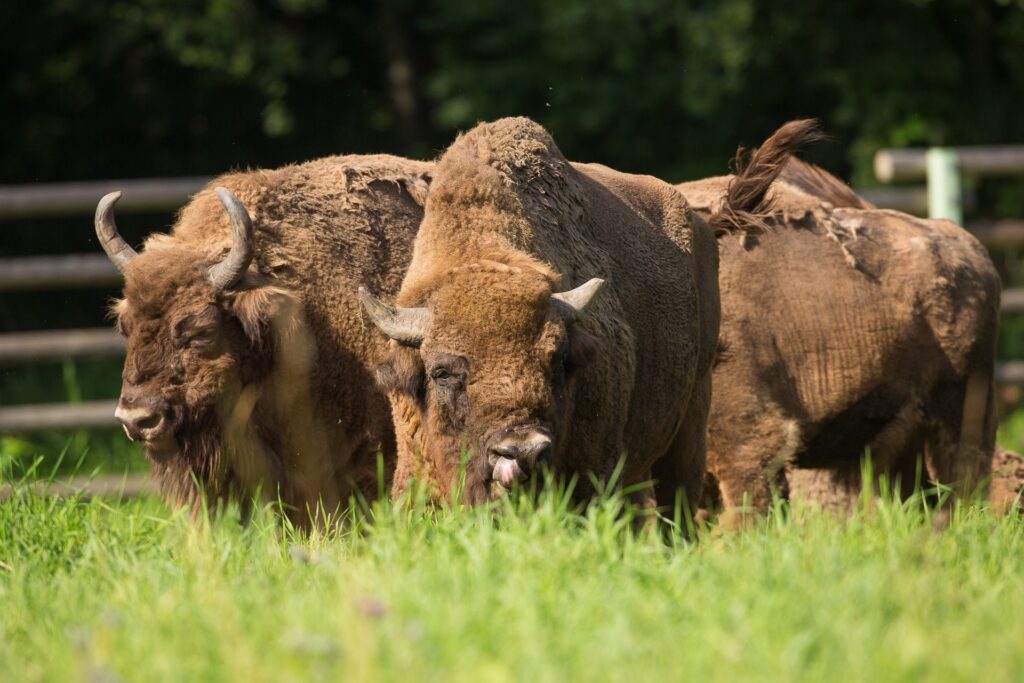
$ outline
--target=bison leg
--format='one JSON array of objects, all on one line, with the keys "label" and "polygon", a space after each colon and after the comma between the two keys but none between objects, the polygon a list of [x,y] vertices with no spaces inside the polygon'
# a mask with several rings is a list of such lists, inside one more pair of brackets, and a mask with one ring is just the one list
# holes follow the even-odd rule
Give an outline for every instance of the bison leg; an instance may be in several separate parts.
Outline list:
[{"label": "bison leg", "polygon": [[858,473],[838,472],[833,470],[792,467],[786,474],[791,501],[797,503],[820,509],[836,515],[849,515],[855,508],[861,491],[861,479]]},{"label": "bison leg", "polygon": [[924,457],[928,473],[933,481],[950,487],[955,497],[967,497],[984,492],[983,488],[992,472],[992,458],[995,445],[994,387],[990,373],[980,372],[969,375],[966,381],[938,389],[926,411],[928,419],[928,432],[925,439]]},{"label": "bison leg", "polygon": [[652,474],[656,483],[655,492],[657,504],[662,513],[671,517],[675,512],[675,505],[682,504],[681,514],[691,516],[697,514],[706,467],[707,441],[707,419],[710,406],[711,376],[709,371],[706,376],[697,382],[681,425],[666,453],[653,465]]},{"label": "bison leg", "polygon": [[796,421],[787,419],[763,420],[747,428],[755,437],[740,442],[727,450],[722,448],[725,444],[715,444],[709,457],[712,472],[718,480],[724,510],[719,523],[726,529],[742,527],[750,521],[751,516],[767,512],[771,506],[773,488],[780,482],[780,475],[799,450],[801,445],[799,426]]}]

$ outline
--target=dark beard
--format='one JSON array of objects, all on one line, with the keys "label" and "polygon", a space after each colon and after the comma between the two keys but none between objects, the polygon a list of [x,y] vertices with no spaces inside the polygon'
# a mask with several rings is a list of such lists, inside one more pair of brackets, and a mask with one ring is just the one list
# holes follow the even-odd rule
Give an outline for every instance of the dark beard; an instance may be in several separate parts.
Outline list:
[{"label": "dark beard", "polygon": [[485,503],[491,499],[490,487],[491,479],[491,469],[488,463],[486,455],[480,454],[471,455],[466,465],[464,494],[466,502],[471,505],[475,505]]},{"label": "dark beard", "polygon": [[232,488],[230,466],[224,455],[222,431],[213,410],[208,410],[197,416],[190,414],[186,416],[177,437],[179,452],[170,457],[150,460],[152,477],[156,482],[161,495],[172,505],[189,507],[194,511],[198,510],[203,501],[204,493],[207,502],[213,504],[228,498]]},{"label": "dark beard", "polygon": [[163,497],[172,505],[189,507],[195,513],[205,501],[211,512],[231,501],[238,501],[246,511],[257,492],[270,499],[280,497],[286,506],[292,503],[284,465],[280,458],[280,438],[272,414],[258,404],[244,428],[246,443],[231,444],[215,410],[207,410],[196,416],[190,415],[184,420],[178,441],[180,449],[173,457],[151,460],[153,477]]}]

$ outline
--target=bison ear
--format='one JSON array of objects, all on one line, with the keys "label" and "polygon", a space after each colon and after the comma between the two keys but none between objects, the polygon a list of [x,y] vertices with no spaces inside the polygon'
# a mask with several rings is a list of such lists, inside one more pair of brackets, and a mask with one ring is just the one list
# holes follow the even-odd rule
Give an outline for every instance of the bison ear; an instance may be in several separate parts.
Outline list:
[{"label": "bison ear", "polygon": [[278,330],[278,336],[287,335],[301,325],[302,311],[301,303],[295,294],[285,288],[273,285],[264,285],[243,288],[233,295],[230,305],[233,313],[240,323],[246,336],[254,346],[259,346],[265,341],[269,332],[273,329]]},{"label": "bison ear", "polygon": [[418,402],[423,398],[425,374],[424,366],[419,354],[415,349],[402,345],[396,342],[391,342],[387,359],[376,369],[376,377],[379,387],[386,392],[393,392],[403,394]]}]

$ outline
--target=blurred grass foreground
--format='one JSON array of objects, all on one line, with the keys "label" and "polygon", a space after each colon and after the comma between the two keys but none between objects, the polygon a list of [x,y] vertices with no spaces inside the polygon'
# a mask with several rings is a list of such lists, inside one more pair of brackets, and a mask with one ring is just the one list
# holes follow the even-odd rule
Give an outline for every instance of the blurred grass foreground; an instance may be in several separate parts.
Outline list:
[{"label": "blurred grass foreground", "polygon": [[343,530],[307,538],[280,526],[268,509],[243,528],[234,514],[197,524],[148,497],[122,503],[37,497],[22,489],[0,507],[0,679],[7,681],[465,681],[734,680],[757,681],[1017,681],[1024,667],[1024,524],[977,507],[958,507],[949,529],[936,534],[920,497],[901,504],[885,497],[864,500],[852,520],[778,505],[775,514],[747,532],[686,542],[677,534],[635,533],[630,512],[614,495],[575,512],[557,492],[503,504],[502,509],[431,510],[383,504],[352,514]]}]

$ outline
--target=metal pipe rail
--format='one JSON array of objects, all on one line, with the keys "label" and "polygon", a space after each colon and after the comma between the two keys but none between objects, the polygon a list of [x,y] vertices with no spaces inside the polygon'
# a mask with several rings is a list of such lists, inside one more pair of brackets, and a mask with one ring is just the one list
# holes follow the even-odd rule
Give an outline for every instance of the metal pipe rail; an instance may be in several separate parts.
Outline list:
[{"label": "metal pipe rail", "polygon": [[996,384],[1003,385],[1019,385],[1024,384],[1024,361],[1014,360],[996,364],[995,371],[995,378]]},{"label": "metal pipe rail", "polygon": [[0,408],[0,433],[31,432],[37,431],[112,428],[117,426],[114,414],[117,400],[100,400],[71,404],[44,404],[9,406]]},{"label": "metal pipe rail", "polygon": [[1016,248],[1024,246],[1024,220],[1016,219],[1003,219],[1001,220],[983,220],[973,221],[967,226],[969,231],[985,246],[991,248]]},{"label": "metal pipe rail", "polygon": [[[856,193],[879,208],[892,209],[916,215],[926,215],[928,210],[928,191],[926,186],[901,186],[899,187],[885,187],[853,188]],[[968,189],[962,193],[962,203],[965,209],[972,209],[976,204],[977,199],[976,193]]]},{"label": "metal pipe rail", "polygon": [[[48,361],[82,357],[116,357],[122,355],[125,349],[125,340],[113,330],[105,328],[8,333],[0,335],[0,364],[10,364],[41,361]],[[1024,288],[1013,288],[1002,291],[1001,314],[1024,314]]]},{"label": "metal pipe rail", "polygon": [[75,477],[70,479],[49,481],[38,481],[23,485],[11,484],[0,486],[0,502],[28,490],[34,496],[51,496],[60,497],[79,496],[84,499],[93,498],[133,498],[156,493],[156,486],[148,475],[136,474]]},{"label": "metal pipe rail", "polygon": [[125,348],[125,340],[110,328],[95,328],[51,331],[7,333],[0,336],[0,363],[16,363],[58,360],[81,357],[106,357],[123,355]]},{"label": "metal pipe rail", "polygon": [[[121,275],[104,254],[77,254],[73,255],[0,259],[0,292],[33,290],[82,288],[115,286],[122,281]],[[989,248],[1012,248],[1024,245],[1024,220],[1006,219],[973,221],[966,228]],[[922,212],[926,204],[922,190],[915,190],[912,196],[905,197],[906,202],[913,202],[913,206],[904,206],[901,210]],[[891,204],[880,200],[886,196],[877,193],[867,196],[880,206],[892,208]]]},{"label": "metal pipe rail", "polygon": [[28,257],[0,259],[0,291],[16,291],[82,288],[112,286],[121,282],[121,275],[104,253],[58,256]]},{"label": "metal pipe rail", "polygon": [[[209,176],[160,179],[115,180],[64,183],[0,186],[0,218],[75,215],[91,215],[100,196],[119,189],[125,193],[117,208],[125,212],[173,209],[181,205],[210,181]],[[122,278],[103,253],[0,259],[0,292],[67,288],[116,286]],[[114,357],[124,353],[124,342],[112,329],[94,329],[29,332],[0,335],[0,364],[58,360],[85,356]],[[0,406],[0,433],[99,428],[116,428],[114,399],[71,404]],[[1008,147],[965,147],[956,149],[960,170],[971,173],[1024,173],[1024,146]],[[876,174],[883,181],[925,178],[927,169],[927,149],[881,150],[875,157]],[[968,227],[988,247],[1015,247],[1024,244],[1024,220],[982,221]],[[863,192],[876,205],[921,213],[928,207],[928,192],[920,188],[879,188]],[[1024,361],[1012,361],[996,366],[996,381],[1001,384],[1024,384]],[[1024,289],[1010,289],[1003,292],[1002,313],[1024,313]],[[964,201],[974,201],[968,192]]]},{"label": "metal pipe rail", "polygon": [[[968,146],[951,148],[958,158],[959,167],[962,172],[983,175],[1010,175],[1024,173],[1024,145],[1009,145],[1005,146]],[[883,182],[918,180],[924,179],[927,174],[927,148],[908,148],[906,149],[883,149],[877,152],[874,158],[874,171],[877,178]]]},{"label": "metal pipe rail", "polygon": [[52,216],[75,214],[92,214],[100,197],[112,191],[122,190],[124,194],[118,205],[118,212],[138,212],[178,207],[209,182],[212,177],[196,176],[189,177],[153,179],[111,180],[55,183],[43,183],[0,186],[0,218]]},{"label": "metal pipe rail", "polygon": [[[116,428],[118,424],[114,417],[117,400],[103,400],[72,404],[39,404],[4,407],[0,408],[0,434],[58,430]],[[1009,361],[995,365],[995,382],[1000,385],[1017,385],[1024,384],[1024,361]]]}]

